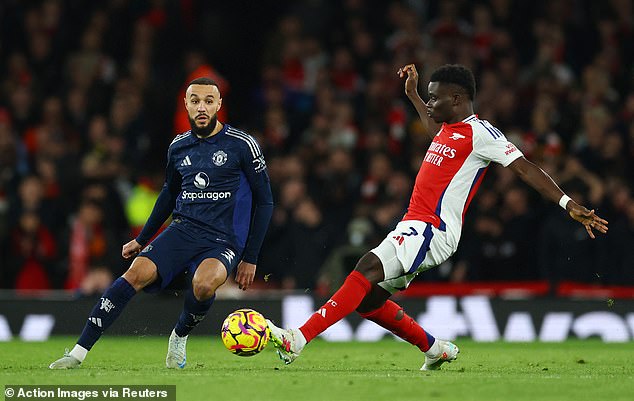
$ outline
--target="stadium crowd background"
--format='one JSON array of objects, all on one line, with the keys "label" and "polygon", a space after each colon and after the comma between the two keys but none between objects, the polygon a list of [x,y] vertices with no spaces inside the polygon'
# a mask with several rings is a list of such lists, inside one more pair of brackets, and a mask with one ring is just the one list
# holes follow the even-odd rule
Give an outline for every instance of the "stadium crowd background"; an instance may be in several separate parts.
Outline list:
[{"label": "stadium crowd background", "polygon": [[403,215],[416,173],[429,142],[395,72],[402,65],[415,62],[421,74],[423,97],[428,75],[443,63],[463,63],[475,71],[477,83],[476,113],[500,128],[529,158],[545,168],[573,199],[591,207],[610,222],[610,234],[591,241],[582,226],[568,218],[558,206],[545,201],[504,168],[492,165],[469,211],[459,251],[447,263],[420,276],[426,281],[569,280],[588,283],[634,285],[634,13],[632,0],[466,1],[412,1],[328,0],[210,2],[190,0],[28,1],[6,0],[0,6],[0,287],[22,289],[62,288],[98,294],[127,267],[120,255],[121,246],[142,227],[162,184],[166,150],[171,138],[188,128],[181,101],[187,81],[203,74],[219,81],[224,101],[220,119],[256,135],[267,159],[276,205],[258,267],[259,288],[313,289],[325,295],[336,288],[360,255],[378,243]]}]

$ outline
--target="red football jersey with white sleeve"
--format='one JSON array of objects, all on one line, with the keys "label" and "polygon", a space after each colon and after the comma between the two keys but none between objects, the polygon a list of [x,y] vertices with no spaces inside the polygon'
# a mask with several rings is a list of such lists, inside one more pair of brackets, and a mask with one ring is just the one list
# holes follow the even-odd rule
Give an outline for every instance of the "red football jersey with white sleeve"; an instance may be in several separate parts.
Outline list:
[{"label": "red football jersey with white sleeve", "polygon": [[402,220],[418,220],[430,223],[440,230],[446,231],[450,240],[455,241],[452,245],[457,246],[461,233],[464,215],[484,176],[490,162],[494,161],[506,167],[512,162],[523,155],[521,151],[506,139],[500,131],[485,120],[481,120],[474,114],[455,124],[444,123],[432,142],[425,156],[418,172],[407,212]]}]

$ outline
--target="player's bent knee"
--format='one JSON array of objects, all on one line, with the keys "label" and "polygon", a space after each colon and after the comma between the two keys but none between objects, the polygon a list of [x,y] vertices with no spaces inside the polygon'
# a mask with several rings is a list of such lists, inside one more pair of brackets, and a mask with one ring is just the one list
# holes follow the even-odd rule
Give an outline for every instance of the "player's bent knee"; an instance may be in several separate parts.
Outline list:
[{"label": "player's bent knee", "polygon": [[192,288],[195,298],[199,301],[204,301],[209,299],[215,295],[215,291],[217,287],[209,283],[200,283],[198,284],[192,283]]},{"label": "player's bent knee", "polygon": [[156,280],[158,276],[156,265],[150,259],[143,257],[137,257],[129,268],[122,276],[137,292]]},{"label": "player's bent knee", "polygon": [[224,282],[226,278],[218,276],[219,277],[211,277],[206,279],[199,277],[195,276],[192,281],[192,287],[194,294],[195,298],[200,301],[206,300],[214,296],[217,288],[221,286]]},{"label": "player's bent knee", "polygon": [[384,280],[384,274],[383,267],[379,258],[372,252],[368,252],[360,259],[355,268],[355,270],[362,274],[373,284],[379,283]]},{"label": "player's bent knee", "polygon": [[195,298],[201,301],[207,300],[214,296],[217,288],[224,284],[227,278],[227,271],[224,266],[219,260],[212,258],[205,260],[201,263],[196,271],[192,280],[192,288]]}]

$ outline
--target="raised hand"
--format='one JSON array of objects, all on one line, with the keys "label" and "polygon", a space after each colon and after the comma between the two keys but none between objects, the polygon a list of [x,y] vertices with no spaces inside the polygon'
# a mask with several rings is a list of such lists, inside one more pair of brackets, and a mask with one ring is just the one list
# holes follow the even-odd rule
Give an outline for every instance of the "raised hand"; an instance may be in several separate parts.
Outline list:
[{"label": "raised hand", "polygon": [[593,229],[604,234],[606,234],[608,230],[608,222],[595,214],[595,210],[589,210],[583,206],[579,205],[573,201],[569,201],[566,206],[569,214],[573,219],[583,224],[589,236],[593,239],[595,239]]},{"label": "raised hand", "polygon": [[409,64],[402,67],[398,70],[398,74],[400,78],[407,76],[405,83],[405,92],[408,97],[417,94],[418,83],[419,77],[418,73],[414,64]]}]

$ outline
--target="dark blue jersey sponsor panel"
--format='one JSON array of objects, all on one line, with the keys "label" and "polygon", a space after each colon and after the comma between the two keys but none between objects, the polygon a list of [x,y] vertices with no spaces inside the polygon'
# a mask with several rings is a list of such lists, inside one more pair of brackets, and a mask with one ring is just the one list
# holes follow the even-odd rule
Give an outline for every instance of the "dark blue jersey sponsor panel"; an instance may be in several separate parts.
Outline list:
[{"label": "dark blue jersey sponsor panel", "polygon": [[153,211],[137,241],[144,245],[171,213],[184,228],[192,226],[192,231],[216,243],[230,245],[246,262],[255,263],[271,216],[273,205],[269,179],[264,158],[258,143],[249,135],[226,124],[220,132],[208,138],[199,138],[188,131],[175,137],[169,148],[165,183]]}]

